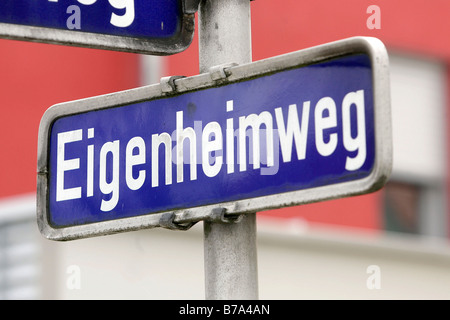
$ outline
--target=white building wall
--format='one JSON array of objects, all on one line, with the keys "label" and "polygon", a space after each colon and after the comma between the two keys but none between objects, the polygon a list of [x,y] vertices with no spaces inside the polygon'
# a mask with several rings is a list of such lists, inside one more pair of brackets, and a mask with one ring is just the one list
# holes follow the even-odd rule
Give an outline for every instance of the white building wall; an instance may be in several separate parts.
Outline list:
[{"label": "white building wall", "polygon": [[[300,220],[283,220],[264,217],[258,217],[258,278],[260,299],[450,299],[450,243],[444,239],[389,234],[306,224]],[[152,229],[68,242],[55,242],[44,239],[35,228],[30,229],[24,237],[39,255],[35,260],[27,260],[27,269],[16,269],[13,273],[25,279],[30,278],[26,270],[34,270],[30,281],[17,283],[18,287],[8,287],[8,295],[2,294],[3,299],[204,299],[203,232],[201,222],[188,231],[175,231],[160,229]],[[31,207],[21,213],[21,218],[28,217],[29,223],[34,223],[33,199],[28,199],[26,207]],[[11,203],[0,205],[0,216],[4,218],[6,210],[11,208]],[[376,273],[369,272],[373,266],[379,269]],[[3,277],[12,272],[0,271]]]},{"label": "white building wall", "polygon": [[[285,222],[260,219],[258,235],[258,270],[260,299],[450,299],[450,247],[446,242],[377,234],[369,234],[350,230],[288,226]],[[52,251],[54,265],[48,269],[54,291],[49,293],[49,298],[72,299],[204,299],[203,233],[201,224],[186,232],[157,229],[63,243],[43,242],[45,250]],[[371,265],[379,268],[379,288],[371,279],[378,274],[370,272]],[[78,280],[79,286],[74,285]]]},{"label": "white building wall", "polygon": [[406,179],[411,178],[435,181],[441,179],[446,169],[447,156],[446,151],[446,137],[445,126],[447,99],[446,89],[447,85],[445,65],[439,61],[396,54],[391,53],[389,57],[390,61],[391,95],[394,154],[393,169],[394,175],[401,176]]}]

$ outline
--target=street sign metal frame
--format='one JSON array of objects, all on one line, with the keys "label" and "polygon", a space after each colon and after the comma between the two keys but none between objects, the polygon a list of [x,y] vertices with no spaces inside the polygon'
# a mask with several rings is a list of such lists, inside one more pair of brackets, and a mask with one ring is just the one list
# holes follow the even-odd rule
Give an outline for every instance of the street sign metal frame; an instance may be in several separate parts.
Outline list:
[{"label": "street sign metal frame", "polygon": [[[163,78],[161,83],[111,94],[58,104],[48,109],[41,120],[38,139],[37,184],[37,218],[40,231],[46,238],[56,240],[70,240],[133,230],[158,227],[173,228],[187,226],[202,220],[211,221],[218,218],[231,217],[242,214],[363,194],[375,191],[381,188],[389,177],[392,166],[392,148],[390,102],[389,65],[387,52],[382,42],[376,38],[364,37],[354,37],[242,65],[232,64],[211,68],[209,72],[190,77],[177,77]],[[153,213],[127,218],[59,228],[52,227],[49,222],[49,139],[53,122],[59,118],[86,112],[111,108],[155,99],[159,99],[203,89],[234,83],[283,71],[288,69],[297,68],[353,54],[366,54],[371,59],[373,88],[375,133],[375,157],[373,169],[369,176],[361,179],[307,189],[260,197],[189,208]]]},{"label": "street sign metal frame", "polygon": [[198,0],[180,0],[182,13],[180,26],[180,30],[174,37],[168,38],[142,38],[86,32],[80,31],[22,25],[6,23],[0,23],[0,38],[13,40],[17,40],[46,43],[89,48],[154,55],[170,55],[182,52],[187,49],[192,42],[195,28],[195,13],[198,6]]}]

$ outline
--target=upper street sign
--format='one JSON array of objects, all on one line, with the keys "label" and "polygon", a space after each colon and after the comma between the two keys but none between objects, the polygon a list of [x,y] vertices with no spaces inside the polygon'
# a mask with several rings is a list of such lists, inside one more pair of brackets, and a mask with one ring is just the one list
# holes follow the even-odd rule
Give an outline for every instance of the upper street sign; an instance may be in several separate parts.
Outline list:
[{"label": "upper street sign", "polygon": [[0,0],[0,37],[3,38],[43,42],[104,49],[160,55],[174,54],[184,50],[189,46],[193,38],[194,26],[195,1],[189,0],[31,0]]},{"label": "upper street sign", "polygon": [[217,66],[202,74],[186,78],[179,77],[163,78],[160,84],[56,105],[48,109],[41,120],[38,151],[38,221],[42,233],[50,239],[67,240],[122,231],[161,226],[167,227],[211,219],[218,213],[234,215],[372,192],[382,187],[390,174],[392,158],[391,141],[388,59],[384,45],[375,38],[352,38],[243,65]]}]

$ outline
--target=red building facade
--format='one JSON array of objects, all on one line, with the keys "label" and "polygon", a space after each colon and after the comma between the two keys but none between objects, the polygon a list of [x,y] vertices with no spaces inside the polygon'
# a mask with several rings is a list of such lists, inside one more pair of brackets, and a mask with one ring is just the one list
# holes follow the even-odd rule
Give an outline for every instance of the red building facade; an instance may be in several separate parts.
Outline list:
[{"label": "red building facade", "polygon": [[[5,40],[0,40],[0,49],[2,53],[0,86],[2,94],[1,107],[0,144],[2,151],[0,162],[3,171],[0,183],[0,201],[16,195],[36,192],[36,170],[37,136],[39,122],[45,110],[56,103],[133,88],[139,86],[142,72],[141,55]],[[435,0],[426,2],[422,0],[399,1],[379,0],[374,1],[358,0],[335,1],[327,0],[308,1],[288,0],[257,0],[252,2],[252,44],[254,61],[353,36],[373,36],[382,40],[390,52],[402,53],[438,60],[445,66],[450,65],[450,3],[445,0]],[[288,218],[299,217],[308,221],[364,228],[368,230],[383,230],[385,225],[384,189],[373,194],[271,211],[260,214]],[[185,52],[158,60],[166,66],[160,76],[198,74],[198,45],[197,34],[192,44]],[[446,125],[446,150],[450,147],[448,137],[450,126]],[[449,181],[447,168],[442,174],[447,186]],[[446,93],[450,92],[450,81],[446,81]],[[448,227],[449,213],[444,209]],[[448,169],[448,155],[444,160]],[[448,186],[444,193],[448,199]],[[447,69],[446,78],[450,75]],[[450,107],[447,101],[446,110]]]}]

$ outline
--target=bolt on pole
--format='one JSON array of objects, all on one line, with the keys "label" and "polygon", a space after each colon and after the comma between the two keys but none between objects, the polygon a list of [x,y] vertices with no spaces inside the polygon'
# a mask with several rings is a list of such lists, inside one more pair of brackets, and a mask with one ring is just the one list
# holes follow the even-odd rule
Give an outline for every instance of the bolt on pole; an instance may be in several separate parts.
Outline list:
[{"label": "bolt on pole", "polygon": [[[204,221],[204,246],[206,299],[237,299],[248,300],[258,299],[257,253],[256,244],[256,213],[246,213],[240,222],[228,224]],[[242,64],[252,62],[251,36],[250,0],[201,0],[199,10],[199,51],[200,73],[208,72],[209,68],[219,65],[229,63]]]}]

